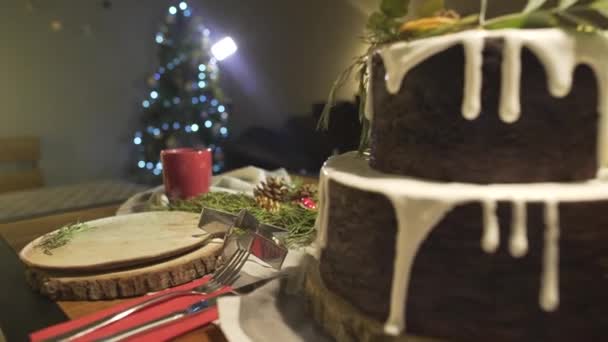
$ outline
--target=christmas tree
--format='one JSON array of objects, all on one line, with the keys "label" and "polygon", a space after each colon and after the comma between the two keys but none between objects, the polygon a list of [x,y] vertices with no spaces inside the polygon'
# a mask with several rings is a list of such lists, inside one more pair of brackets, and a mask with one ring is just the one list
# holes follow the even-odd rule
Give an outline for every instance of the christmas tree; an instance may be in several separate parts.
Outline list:
[{"label": "christmas tree", "polygon": [[141,104],[143,111],[140,129],[135,132],[133,139],[136,157],[132,165],[137,181],[147,183],[159,183],[162,170],[160,155],[161,150],[182,147],[208,148],[213,151],[213,173],[221,172],[224,164],[222,143],[228,136],[227,123],[231,106],[224,99],[220,88],[218,74],[218,61],[212,52],[218,46],[211,46],[211,32],[202,25],[200,18],[194,17],[191,8],[183,1],[169,7],[166,18],[155,38],[158,45],[159,64],[157,69],[147,81],[149,89]]}]

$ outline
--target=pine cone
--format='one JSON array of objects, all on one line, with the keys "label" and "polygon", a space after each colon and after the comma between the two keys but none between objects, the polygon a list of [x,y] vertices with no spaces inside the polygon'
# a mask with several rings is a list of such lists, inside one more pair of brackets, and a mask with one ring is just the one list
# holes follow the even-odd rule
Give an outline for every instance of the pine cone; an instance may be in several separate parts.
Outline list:
[{"label": "pine cone", "polygon": [[274,213],[279,211],[281,207],[281,203],[278,201],[262,196],[256,196],[255,199],[257,205],[263,209],[264,209],[272,213]]},{"label": "pine cone", "polygon": [[273,200],[278,202],[282,202],[286,201],[289,190],[284,180],[280,178],[275,178],[271,177],[266,180],[266,182],[261,182],[254,190],[254,195],[256,198],[261,197],[265,197]]},{"label": "pine cone", "polygon": [[254,190],[254,195],[256,203],[259,207],[271,212],[275,212],[279,210],[282,202],[285,202],[288,198],[289,189],[283,179],[279,178],[271,178],[266,179],[266,182],[261,182]]}]

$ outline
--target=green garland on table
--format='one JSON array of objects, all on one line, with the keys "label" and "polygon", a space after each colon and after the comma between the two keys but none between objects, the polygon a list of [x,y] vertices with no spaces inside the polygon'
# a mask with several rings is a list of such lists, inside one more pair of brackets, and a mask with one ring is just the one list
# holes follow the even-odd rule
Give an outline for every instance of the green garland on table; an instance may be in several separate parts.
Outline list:
[{"label": "green garland on table", "polygon": [[236,215],[243,209],[247,210],[261,222],[279,227],[285,228],[288,232],[288,236],[285,242],[289,247],[299,247],[308,245],[314,240],[315,234],[314,224],[317,216],[317,212],[303,208],[297,204],[291,203],[284,203],[277,212],[272,213],[257,206],[254,199],[243,194],[233,194],[222,192],[212,192],[192,199],[175,201],[170,204],[169,210],[193,212],[200,213],[204,207],[221,211]]}]

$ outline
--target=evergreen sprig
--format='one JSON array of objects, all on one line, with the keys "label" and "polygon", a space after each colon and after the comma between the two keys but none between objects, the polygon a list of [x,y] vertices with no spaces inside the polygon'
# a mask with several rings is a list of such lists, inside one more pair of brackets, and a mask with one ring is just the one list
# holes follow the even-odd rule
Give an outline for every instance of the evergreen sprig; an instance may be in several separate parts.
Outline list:
[{"label": "evergreen sprig", "polygon": [[53,232],[45,235],[41,240],[41,241],[34,246],[36,248],[41,248],[45,254],[52,255],[52,250],[56,249],[65,245],[70,241],[71,241],[76,234],[89,230],[91,227],[85,223],[75,223],[64,226],[55,232]]},{"label": "evergreen sprig", "polygon": [[284,203],[277,212],[270,212],[257,206],[254,199],[243,194],[233,194],[222,192],[212,192],[193,199],[176,201],[170,204],[169,210],[185,211],[189,212],[200,213],[203,208],[208,208],[218,210],[236,215],[244,208],[248,211],[261,222],[279,227],[285,228],[288,232],[288,236],[285,242],[288,246],[293,247],[304,246],[310,244],[313,240],[315,236],[315,230],[314,226],[317,214],[317,212],[303,208],[298,205],[290,203]]}]

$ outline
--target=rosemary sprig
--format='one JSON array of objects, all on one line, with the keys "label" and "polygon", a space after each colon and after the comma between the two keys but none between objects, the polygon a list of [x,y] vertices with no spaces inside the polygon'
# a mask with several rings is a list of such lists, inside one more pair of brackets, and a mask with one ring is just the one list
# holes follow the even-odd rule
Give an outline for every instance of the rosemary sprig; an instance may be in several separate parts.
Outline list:
[{"label": "rosemary sprig", "polygon": [[74,235],[85,231],[91,229],[91,227],[85,223],[81,223],[77,222],[77,223],[67,225],[54,232],[45,235],[34,247],[43,249],[44,254],[52,255],[52,250],[56,249],[65,245],[73,239]]},{"label": "rosemary sprig", "polygon": [[221,192],[212,192],[193,199],[177,201],[171,203],[169,210],[174,210],[200,213],[204,207],[218,210],[237,215],[242,209],[246,209],[261,222],[283,228],[288,229],[288,236],[285,242],[288,246],[293,247],[305,246],[311,243],[315,236],[315,231],[314,226],[317,214],[316,212],[303,208],[296,204],[286,203],[282,205],[278,212],[272,213],[256,206],[254,199],[242,194],[233,194]]},{"label": "rosemary sprig", "polygon": [[325,106],[322,112],[317,128],[321,130],[326,130],[329,128],[330,120],[330,116],[331,110],[334,106],[336,102],[336,95],[338,90],[351,78],[352,74],[357,68],[361,64],[365,65],[365,60],[366,56],[361,56],[357,58],[352,64],[339,74],[338,78],[334,82],[332,86]]},{"label": "rosemary sprig", "polygon": [[361,152],[365,150],[368,146],[369,128],[369,121],[365,118],[365,113],[368,77],[367,70],[367,58],[378,45],[373,44],[365,55],[357,57],[351,65],[340,74],[332,86],[328,99],[325,105],[318,123],[317,130],[329,130],[331,111],[336,102],[336,93],[351,77],[354,72],[356,72],[358,85],[359,105],[358,111],[359,117],[362,127],[359,150]]}]

